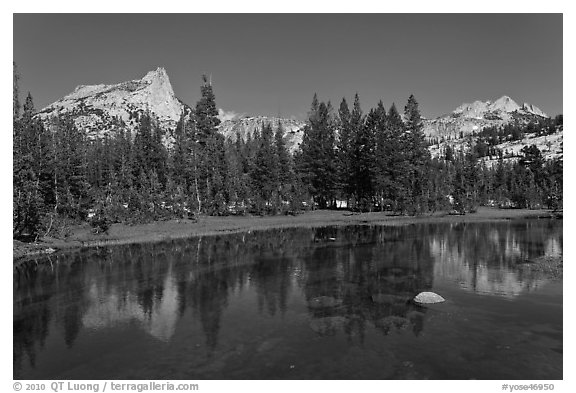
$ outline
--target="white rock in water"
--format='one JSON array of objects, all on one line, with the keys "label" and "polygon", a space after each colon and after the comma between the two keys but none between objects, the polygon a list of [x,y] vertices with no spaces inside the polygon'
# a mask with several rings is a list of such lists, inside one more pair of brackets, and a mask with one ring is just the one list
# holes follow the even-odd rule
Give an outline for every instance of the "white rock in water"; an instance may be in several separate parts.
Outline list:
[{"label": "white rock in water", "polygon": [[420,292],[415,298],[414,296],[414,301],[418,303],[426,304],[430,304],[444,302],[445,300],[443,297],[433,292]]}]

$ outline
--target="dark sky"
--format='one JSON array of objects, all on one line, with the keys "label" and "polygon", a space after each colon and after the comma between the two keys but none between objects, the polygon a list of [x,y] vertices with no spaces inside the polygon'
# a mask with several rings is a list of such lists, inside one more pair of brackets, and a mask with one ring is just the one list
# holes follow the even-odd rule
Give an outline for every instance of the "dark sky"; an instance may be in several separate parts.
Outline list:
[{"label": "dark sky", "polygon": [[387,108],[393,102],[402,109],[410,93],[415,95],[424,116],[431,117],[450,112],[463,102],[494,99],[507,94],[519,103],[530,102],[551,115],[562,113],[562,14],[556,14],[291,14],[115,14],[57,14],[31,15],[15,14],[14,19],[14,58],[22,75],[21,86],[22,94],[31,90],[37,108],[42,108],[70,92],[79,84],[115,83],[138,78],[160,65],[166,68],[177,96],[190,105],[199,99],[201,73],[211,74],[218,107],[239,113],[303,117],[310,105],[313,94],[317,92],[321,100],[331,100],[336,108],[343,96],[350,102],[358,91],[364,112],[382,99]]}]

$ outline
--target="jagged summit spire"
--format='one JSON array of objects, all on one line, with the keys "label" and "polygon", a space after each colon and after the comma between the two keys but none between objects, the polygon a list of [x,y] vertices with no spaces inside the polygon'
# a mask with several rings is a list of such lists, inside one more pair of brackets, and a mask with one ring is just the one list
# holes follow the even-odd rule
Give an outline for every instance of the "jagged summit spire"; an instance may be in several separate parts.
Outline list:
[{"label": "jagged summit spire", "polygon": [[513,100],[508,96],[504,95],[491,104],[488,107],[489,110],[494,111],[498,110],[506,112],[512,112],[516,110],[520,109],[520,106]]},{"label": "jagged summit spire", "polygon": [[142,79],[142,81],[152,81],[154,80],[169,81],[169,78],[165,68],[161,67],[157,67],[157,69],[148,72]]},{"label": "jagged summit spire", "polygon": [[485,101],[475,101],[472,103],[465,103],[461,105],[452,112],[455,114],[471,118],[483,118],[488,113],[493,112],[509,114],[519,111],[527,112],[544,117],[548,117],[547,115],[535,106],[528,104],[521,106],[510,97],[508,95],[504,95],[493,102],[489,100]]},{"label": "jagged summit spire", "polygon": [[[164,67],[157,67],[156,69],[148,72],[143,78],[109,85],[104,84],[79,86],[71,93],[54,103],[43,109],[39,114],[44,117],[48,116],[55,111],[79,111],[78,108],[82,107],[82,114],[74,118],[78,127],[84,129],[101,129],[108,127],[106,117],[112,117],[121,118],[126,124],[130,122],[132,112],[140,109],[152,111],[166,127],[173,127],[179,119],[183,109],[183,104],[176,98],[167,73]],[[102,113],[107,115],[102,117]]]}]

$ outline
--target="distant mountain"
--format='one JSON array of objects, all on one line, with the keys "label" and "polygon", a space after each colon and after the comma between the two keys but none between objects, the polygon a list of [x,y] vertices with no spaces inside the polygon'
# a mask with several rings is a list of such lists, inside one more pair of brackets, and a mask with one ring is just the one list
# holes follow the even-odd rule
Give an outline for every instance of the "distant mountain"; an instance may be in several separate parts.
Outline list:
[{"label": "distant mountain", "polygon": [[79,129],[84,130],[91,136],[96,137],[101,136],[117,127],[120,122],[132,127],[136,124],[136,113],[148,110],[156,116],[161,126],[166,129],[174,129],[181,115],[182,111],[190,108],[175,96],[169,78],[165,69],[160,67],[153,71],[148,72],[142,79],[129,81],[116,84],[83,85],[79,86],[71,93],[43,109],[37,114],[44,120],[59,114],[67,114],[73,117],[76,125]]},{"label": "distant mountain", "polygon": [[446,115],[433,119],[424,119],[424,132],[427,137],[431,139],[455,139],[459,138],[461,134],[466,135],[490,126],[498,126],[517,121],[523,123],[527,123],[542,118],[550,117],[536,106],[525,103],[521,106],[508,96],[503,96],[493,102],[489,101],[475,101],[472,103],[465,103],[456,108],[451,114]]},{"label": "distant mountain", "polygon": [[[175,95],[165,68],[159,68],[149,72],[141,79],[114,84],[84,85],[78,86],[74,91],[43,109],[36,115],[46,121],[59,114],[67,114],[73,118],[77,127],[92,137],[101,137],[117,128],[123,123],[133,130],[137,122],[137,113],[148,110],[155,115],[162,127],[166,130],[174,130],[183,110],[188,112],[191,108],[178,99]],[[302,139],[303,122],[284,118],[260,116],[256,117],[232,115],[220,109],[221,124],[218,128],[224,136],[234,139],[238,132],[244,139],[249,134],[253,134],[256,129],[260,130],[264,124],[271,124],[275,130],[279,123],[284,127],[287,145],[291,151],[297,149]],[[169,131],[166,136],[165,142],[170,145],[172,139]]]},{"label": "distant mountain", "polygon": [[[165,69],[160,67],[147,73],[143,78],[116,84],[82,85],[69,94],[43,109],[36,115],[46,121],[59,114],[67,114],[73,118],[77,127],[87,133],[89,137],[100,137],[124,125],[133,130],[137,123],[138,113],[149,110],[157,119],[159,124],[166,130],[165,144],[170,145],[172,141],[171,132],[175,127],[183,111],[190,112],[191,108],[176,97]],[[450,114],[433,119],[423,119],[425,135],[434,143],[459,140],[462,135],[466,135],[489,126],[498,126],[512,122],[519,122],[523,123],[549,117],[543,111],[531,104],[518,105],[514,100],[507,96],[503,96],[495,101],[477,101],[462,104]],[[286,142],[290,151],[294,152],[301,144],[305,122],[285,118],[261,116],[248,116],[220,110],[219,114],[222,122],[218,128],[225,137],[235,139],[238,134],[244,139],[267,124],[271,124],[274,129],[280,124],[285,130]]]},{"label": "distant mountain", "polygon": [[[506,95],[493,102],[489,101],[478,101],[462,104],[449,115],[442,116],[431,120],[424,120],[424,133],[433,143],[429,148],[433,158],[444,155],[448,146],[454,151],[466,151],[469,147],[469,140],[466,136],[490,126],[499,126],[515,122],[525,124],[531,121],[540,120],[550,117],[534,105],[525,103],[521,106]],[[515,161],[520,157],[522,148],[531,145],[536,145],[546,160],[558,158],[563,158],[563,127],[558,127],[555,132],[549,135],[541,136],[534,134],[525,134],[522,140],[509,141],[493,146],[502,151],[505,159]],[[498,156],[493,156],[480,159],[488,166],[497,164]]]},{"label": "distant mountain", "polygon": [[265,124],[270,124],[275,131],[279,124],[283,127],[285,135],[286,145],[291,152],[297,150],[302,140],[304,123],[296,120],[283,118],[260,116],[254,117],[245,116],[237,118],[224,120],[217,129],[227,138],[235,139],[237,135],[244,139],[250,134],[252,136],[256,130],[260,131]]}]

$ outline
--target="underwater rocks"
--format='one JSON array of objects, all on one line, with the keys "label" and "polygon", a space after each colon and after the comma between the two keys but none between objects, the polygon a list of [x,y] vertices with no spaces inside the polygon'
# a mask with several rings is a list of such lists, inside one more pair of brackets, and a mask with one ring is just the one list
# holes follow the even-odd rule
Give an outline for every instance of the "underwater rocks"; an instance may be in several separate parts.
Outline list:
[{"label": "underwater rocks", "polygon": [[377,293],[379,294],[375,294],[371,295],[371,298],[374,303],[382,304],[386,304],[405,303],[409,300],[409,297],[397,295],[389,294]]},{"label": "underwater rocks", "polygon": [[338,330],[344,327],[347,322],[347,318],[339,316],[334,316],[332,317],[326,317],[314,319],[310,322],[310,327],[312,330],[320,335],[333,335]]},{"label": "underwater rocks", "polygon": [[407,318],[392,315],[387,317],[382,318],[376,321],[376,327],[383,329],[386,334],[392,330],[404,330],[409,326],[410,322]]},{"label": "underwater rocks", "polygon": [[342,304],[342,300],[327,296],[322,296],[311,299],[309,302],[308,300],[308,305],[309,307],[314,309],[332,307],[338,306]]}]

